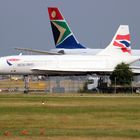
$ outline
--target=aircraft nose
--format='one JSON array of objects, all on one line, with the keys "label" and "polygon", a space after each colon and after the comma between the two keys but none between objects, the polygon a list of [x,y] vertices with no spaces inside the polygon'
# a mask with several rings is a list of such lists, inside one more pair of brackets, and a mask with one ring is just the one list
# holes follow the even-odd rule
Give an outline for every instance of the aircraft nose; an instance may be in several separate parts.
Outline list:
[{"label": "aircraft nose", "polygon": [[4,72],[7,70],[6,63],[4,62],[6,62],[4,58],[2,56],[0,59],[0,74],[6,73]]}]

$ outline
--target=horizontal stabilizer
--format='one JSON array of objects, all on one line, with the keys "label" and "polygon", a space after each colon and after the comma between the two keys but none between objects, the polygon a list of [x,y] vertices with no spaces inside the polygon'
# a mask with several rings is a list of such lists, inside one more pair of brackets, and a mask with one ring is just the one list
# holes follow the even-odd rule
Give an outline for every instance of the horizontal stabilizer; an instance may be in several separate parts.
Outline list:
[{"label": "horizontal stabilizer", "polygon": [[59,53],[55,52],[51,52],[39,50],[26,48],[14,48],[19,51],[23,51],[35,53],[49,55],[62,55],[64,53],[58,52]]}]

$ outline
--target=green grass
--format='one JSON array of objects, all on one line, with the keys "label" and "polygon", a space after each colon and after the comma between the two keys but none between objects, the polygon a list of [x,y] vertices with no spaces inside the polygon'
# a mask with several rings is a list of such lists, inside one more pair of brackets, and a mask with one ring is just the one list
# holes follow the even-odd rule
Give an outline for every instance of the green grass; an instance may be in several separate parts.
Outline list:
[{"label": "green grass", "polygon": [[[20,131],[27,130],[29,134],[25,137],[41,137],[40,133],[43,128],[43,137],[83,137],[106,138],[111,137],[112,139],[116,138],[120,139],[121,138],[140,138],[140,97],[107,97],[103,97],[85,96],[87,97],[73,96],[65,97],[61,96],[57,97],[58,96],[42,95],[38,95],[32,94],[34,95],[10,94],[3,95],[3,93],[0,97],[0,136],[3,137],[4,132],[7,131],[11,133],[11,137],[15,136],[19,138],[24,137]],[[42,100],[44,103],[46,104],[42,104]]]}]

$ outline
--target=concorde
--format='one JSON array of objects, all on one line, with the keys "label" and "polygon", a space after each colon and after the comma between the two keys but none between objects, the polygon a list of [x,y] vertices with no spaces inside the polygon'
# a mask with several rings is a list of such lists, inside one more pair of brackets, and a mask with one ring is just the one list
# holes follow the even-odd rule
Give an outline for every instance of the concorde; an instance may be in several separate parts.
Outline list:
[{"label": "concorde", "polygon": [[[122,62],[129,64],[131,64],[140,59],[140,56],[132,56],[131,53],[130,37],[128,25],[121,25],[118,30],[110,44],[103,50],[95,55],[27,55],[11,56],[1,57],[0,60],[0,74],[18,74],[27,75],[31,74],[54,75],[75,75],[98,73],[111,73],[117,65],[121,63]],[[133,67],[133,72],[139,73],[139,68],[137,68]]]}]

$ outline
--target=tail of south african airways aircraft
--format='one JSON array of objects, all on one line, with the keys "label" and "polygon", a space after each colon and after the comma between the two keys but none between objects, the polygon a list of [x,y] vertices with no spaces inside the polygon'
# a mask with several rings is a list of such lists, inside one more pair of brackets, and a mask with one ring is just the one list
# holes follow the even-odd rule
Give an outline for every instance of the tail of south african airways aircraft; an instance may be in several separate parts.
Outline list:
[{"label": "tail of south african airways aircraft", "polygon": [[105,49],[98,53],[98,55],[112,55],[112,56],[116,55],[120,55],[127,56],[131,55],[131,44],[130,39],[129,26],[127,25],[120,25],[116,33],[111,42]]},{"label": "tail of south african airways aircraft", "polygon": [[75,37],[67,23],[63,16],[57,7],[49,7],[48,10],[50,20],[53,34],[54,39],[56,47],[56,48],[60,49],[58,48],[69,49],[84,49],[85,47],[80,44]]}]

